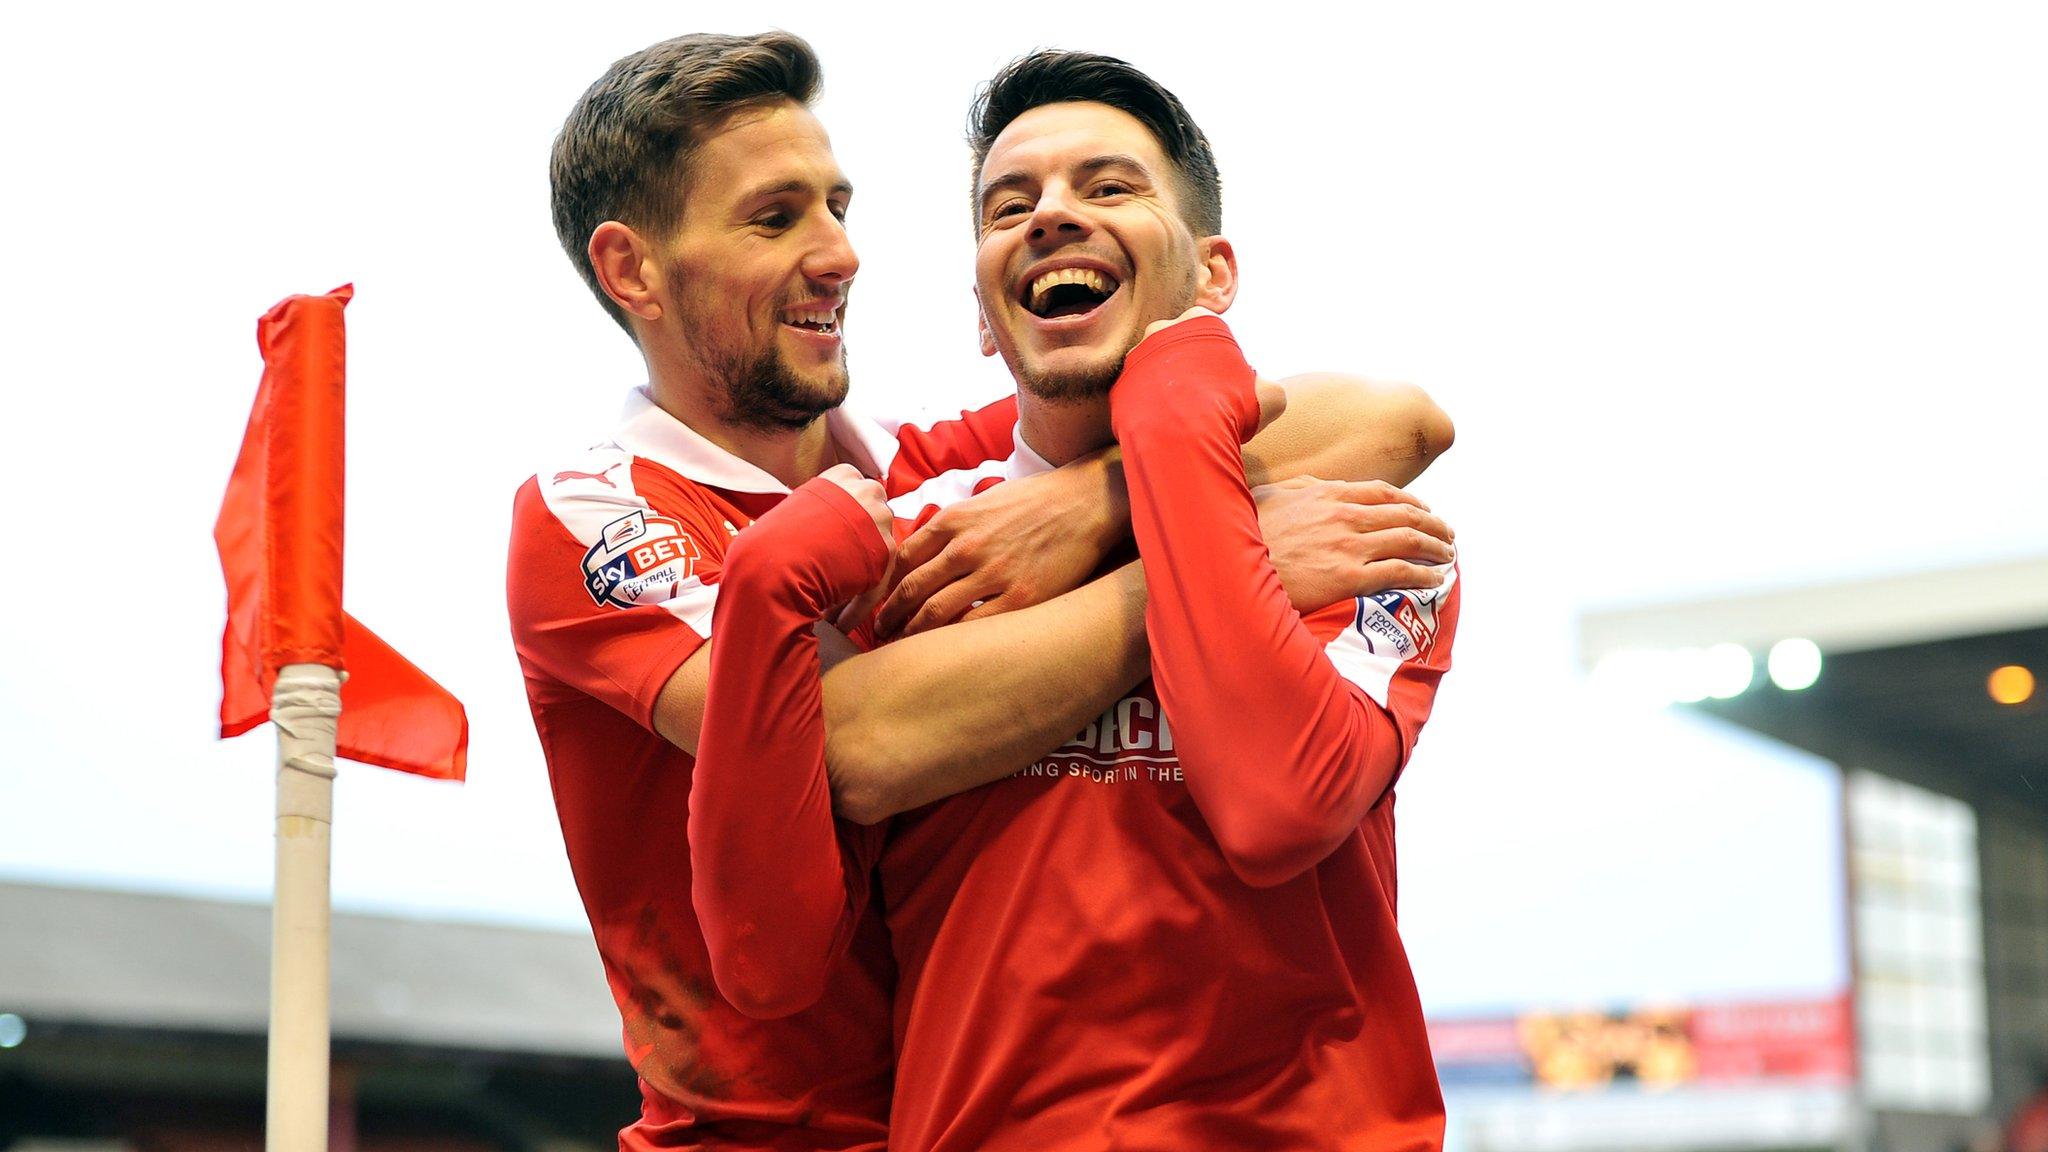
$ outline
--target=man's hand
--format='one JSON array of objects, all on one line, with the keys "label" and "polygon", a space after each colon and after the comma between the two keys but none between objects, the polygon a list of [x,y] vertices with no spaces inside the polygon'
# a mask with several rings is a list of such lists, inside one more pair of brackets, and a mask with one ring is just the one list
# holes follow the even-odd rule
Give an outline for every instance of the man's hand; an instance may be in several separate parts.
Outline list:
[{"label": "man's hand", "polygon": [[1042,602],[1081,585],[1127,531],[1127,512],[1119,462],[1099,453],[1048,473],[1004,482],[941,511],[903,542],[894,558],[902,579],[884,604],[877,624],[880,635],[914,634],[961,620],[974,619]]},{"label": "man's hand", "polygon": [[1434,588],[1445,581],[1443,566],[1454,558],[1454,532],[1421,502],[1403,490],[1378,481],[1344,482],[1301,477],[1253,489],[1261,531],[1276,569],[1294,607],[1305,613],[1354,596],[1396,589]]},{"label": "man's hand", "polygon": [[[885,544],[893,544],[893,515],[887,504],[884,488],[879,482],[865,477],[851,464],[838,464],[827,469],[817,477],[839,487],[856,500],[870,517]],[[836,622],[842,631],[849,631],[858,626],[873,609],[889,586],[895,561],[892,553],[890,568],[873,588],[851,602],[837,615]]]}]

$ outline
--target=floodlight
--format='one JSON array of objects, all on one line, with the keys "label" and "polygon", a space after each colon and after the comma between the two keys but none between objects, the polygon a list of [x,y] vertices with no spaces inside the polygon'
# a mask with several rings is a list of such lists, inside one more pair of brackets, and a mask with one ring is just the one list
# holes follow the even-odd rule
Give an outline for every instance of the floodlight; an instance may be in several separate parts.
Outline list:
[{"label": "floodlight", "polygon": [[1822,652],[1813,641],[1802,638],[1789,638],[1776,643],[1768,653],[1767,666],[1770,678],[1780,688],[1787,691],[1800,691],[1812,686],[1820,675],[1823,661]]},{"label": "floodlight", "polygon": [[1755,679],[1755,661],[1751,653],[1743,646],[1731,643],[1719,643],[1708,648],[1704,654],[1707,694],[1715,699],[1731,699],[1747,691]]},{"label": "floodlight", "polygon": [[2030,669],[2020,665],[2007,665],[1992,671],[1987,682],[1987,690],[1992,699],[2001,705],[2015,705],[2023,703],[2032,697],[2035,689],[2035,678]]}]

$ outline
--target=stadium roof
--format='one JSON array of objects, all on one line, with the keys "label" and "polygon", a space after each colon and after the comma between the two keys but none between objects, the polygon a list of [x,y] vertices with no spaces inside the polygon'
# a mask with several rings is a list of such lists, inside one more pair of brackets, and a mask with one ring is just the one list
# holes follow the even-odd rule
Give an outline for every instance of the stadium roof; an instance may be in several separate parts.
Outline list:
[{"label": "stadium roof", "polygon": [[[1580,621],[1580,656],[1587,669],[1622,651],[1698,649],[1734,642],[1760,657],[1779,641],[1796,637],[1814,641],[1825,655],[1822,674],[1809,688],[1788,692],[1758,674],[1756,685],[1729,698],[1700,700],[1699,709],[1851,767],[1869,768],[1976,802],[2019,802],[2048,814],[2048,557],[1680,603],[1639,606],[1587,614]],[[1992,670],[2008,665],[2027,667],[2041,683],[2023,704],[1994,702],[1986,686]]]},{"label": "stadium roof", "polygon": [[[267,1031],[270,937],[269,906],[113,891],[0,882],[0,1012],[21,1016],[33,1030],[38,1023],[258,1035]],[[333,1032],[336,1040],[614,1059],[622,1056],[619,1019],[609,996],[594,945],[588,935],[338,913],[334,919],[332,973]]]}]

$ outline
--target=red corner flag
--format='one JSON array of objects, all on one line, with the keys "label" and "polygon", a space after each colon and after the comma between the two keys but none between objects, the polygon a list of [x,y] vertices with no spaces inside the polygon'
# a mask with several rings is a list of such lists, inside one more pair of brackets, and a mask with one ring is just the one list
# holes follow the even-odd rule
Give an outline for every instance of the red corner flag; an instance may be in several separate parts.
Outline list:
[{"label": "red corner flag", "polygon": [[343,518],[344,306],[352,297],[351,285],[322,296],[293,296],[279,303],[258,322],[258,338],[266,366],[214,533],[228,589],[228,621],[223,643],[221,736],[236,736],[267,720],[279,668],[292,663],[315,663],[346,671],[336,752],[350,760],[446,779],[462,780],[466,770],[467,721],[461,702],[341,608]]}]

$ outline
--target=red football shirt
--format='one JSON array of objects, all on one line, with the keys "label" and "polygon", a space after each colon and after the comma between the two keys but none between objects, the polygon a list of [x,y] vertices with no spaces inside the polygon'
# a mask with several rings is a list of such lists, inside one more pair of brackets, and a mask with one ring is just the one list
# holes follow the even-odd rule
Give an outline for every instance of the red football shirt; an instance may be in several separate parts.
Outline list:
[{"label": "red football shirt", "polygon": [[[1208,323],[1182,328],[1133,352],[1117,397],[1153,403],[1183,428],[1120,426],[1135,527],[1151,585],[1147,622],[1160,679],[1142,685],[1063,747],[1013,777],[897,818],[883,853],[881,886],[899,972],[896,1014],[898,1073],[890,1147],[906,1150],[1438,1149],[1444,1114],[1417,993],[1397,930],[1392,779],[1412,747],[1448,663],[1460,600],[1457,585],[1364,598],[1300,618],[1289,607],[1264,554],[1236,450],[1251,376],[1225,373],[1209,409],[1126,391],[1174,351],[1204,351]],[[1019,442],[1011,455],[945,474],[894,502],[899,515],[963,496],[991,475],[1025,475],[1047,466]],[[1201,382],[1184,357],[1172,365],[1176,387]]]},{"label": "red football shirt", "polygon": [[[879,916],[866,903],[866,884],[876,833],[844,826],[849,925],[812,1007],[781,1020],[750,1019],[719,995],[693,901],[688,828],[694,762],[650,728],[656,699],[671,675],[712,633],[724,560],[736,534],[784,500],[788,489],[666,415],[638,389],[611,438],[544,469],[521,488],[515,502],[507,581],[511,629],[550,775],[568,856],[624,1026],[626,1049],[642,1083],[643,1116],[620,1135],[626,1149],[709,1147],[784,1151],[883,1148],[889,1098],[891,957]],[[894,465],[921,475],[988,451],[957,434],[939,446],[916,429],[891,430],[841,412],[827,417],[841,451],[871,475],[886,476]]]},{"label": "red football shirt", "polygon": [[[1381,594],[1301,617],[1290,608],[1265,555],[1237,451],[1241,433],[1257,419],[1249,372],[1220,322],[1201,322],[1148,341],[1131,355],[1113,405],[1131,487],[1133,526],[1151,581],[1147,621],[1157,674],[1060,749],[1012,777],[896,818],[882,857],[882,894],[900,979],[895,1010],[898,1068],[891,1149],[1438,1149],[1444,1117],[1418,998],[1396,927],[1392,781],[1412,748],[1448,662],[1459,604],[1455,570],[1442,589]],[[804,654],[752,670],[757,692],[780,707],[753,717],[747,773],[808,830],[763,848],[761,835],[737,840],[797,898],[732,902],[717,930],[726,965],[804,1001],[858,891],[840,878],[845,846],[819,830],[824,758],[815,660]],[[779,511],[755,542],[772,555],[727,602],[755,643],[779,652],[801,643],[819,612],[870,579],[875,557],[848,513],[820,501],[800,516]],[[924,453],[888,471],[896,514],[914,520],[996,482],[1050,468],[1014,435],[1014,412],[995,409],[932,430]],[[830,556],[796,563],[804,544]]]}]

